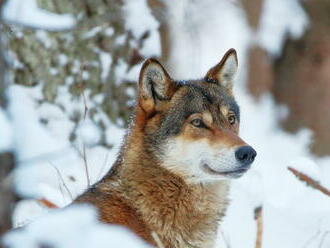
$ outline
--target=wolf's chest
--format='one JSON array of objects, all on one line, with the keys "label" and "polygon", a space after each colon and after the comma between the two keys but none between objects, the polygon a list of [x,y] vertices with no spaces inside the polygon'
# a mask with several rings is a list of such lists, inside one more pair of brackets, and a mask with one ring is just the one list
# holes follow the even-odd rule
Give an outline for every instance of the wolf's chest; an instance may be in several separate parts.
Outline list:
[{"label": "wolf's chest", "polygon": [[218,224],[219,216],[218,206],[213,206],[209,202],[209,207],[205,208],[198,206],[199,202],[193,204],[182,206],[174,206],[162,209],[158,213],[153,215],[149,215],[148,221],[151,226],[151,230],[154,230],[164,247],[178,248],[185,247],[198,247],[205,248],[212,247],[216,236]]}]

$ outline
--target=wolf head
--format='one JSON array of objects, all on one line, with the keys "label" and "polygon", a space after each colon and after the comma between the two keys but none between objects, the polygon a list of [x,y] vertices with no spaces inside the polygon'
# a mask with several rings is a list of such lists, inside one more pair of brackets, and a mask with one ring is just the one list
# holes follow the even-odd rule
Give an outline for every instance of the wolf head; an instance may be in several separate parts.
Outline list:
[{"label": "wolf head", "polygon": [[208,71],[203,79],[197,80],[188,80],[176,81],[172,79],[160,63],[154,59],[150,59],[145,62],[141,70],[139,80],[139,89],[136,120],[136,125],[143,134],[143,143],[147,153],[157,160],[157,164],[190,182],[204,182],[239,177],[248,170],[256,155],[255,150],[249,146],[238,136],[240,117],[239,108],[234,98],[232,90],[233,82],[238,66],[236,51],[231,48],[224,56],[220,62]]}]

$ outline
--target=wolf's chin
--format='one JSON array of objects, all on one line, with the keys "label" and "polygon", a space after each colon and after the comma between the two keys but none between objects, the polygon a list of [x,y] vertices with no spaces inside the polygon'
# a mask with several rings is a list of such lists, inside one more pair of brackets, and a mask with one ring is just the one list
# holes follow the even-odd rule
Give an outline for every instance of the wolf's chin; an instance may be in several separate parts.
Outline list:
[{"label": "wolf's chin", "polygon": [[240,168],[232,170],[222,171],[218,171],[213,169],[207,164],[203,164],[202,167],[203,171],[207,173],[207,174],[216,175],[229,178],[238,178],[242,176],[248,169],[246,168]]}]

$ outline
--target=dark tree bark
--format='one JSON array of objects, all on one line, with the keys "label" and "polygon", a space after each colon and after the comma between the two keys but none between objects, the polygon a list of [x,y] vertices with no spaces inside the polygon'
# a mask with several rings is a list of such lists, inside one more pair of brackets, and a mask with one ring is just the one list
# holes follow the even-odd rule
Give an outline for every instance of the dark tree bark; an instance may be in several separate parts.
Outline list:
[{"label": "dark tree bark", "polygon": [[[11,173],[13,171],[15,163],[14,162],[14,157],[12,151],[0,151],[0,203],[0,248],[1,246],[1,239],[2,235],[12,228],[12,214],[14,207],[16,199],[16,195],[14,191],[12,186]],[[0,34],[0,110],[6,112],[7,101],[5,91],[7,89],[6,72],[7,67],[4,59],[3,52],[3,48],[1,43],[1,39],[2,31]],[[1,11],[1,7],[2,3],[0,6]],[[1,22],[0,27],[1,29]]]},{"label": "dark tree bark", "polygon": [[329,130],[330,124],[330,45],[330,20],[329,16],[330,10],[330,0],[323,1],[319,0],[314,2],[306,1],[302,2],[305,9],[309,17],[310,24],[309,28],[303,36],[298,40],[287,39],[281,56],[276,62],[274,67],[275,71],[275,84],[272,92],[277,102],[288,106],[290,110],[288,118],[283,122],[283,126],[289,131],[294,132],[300,128],[307,127],[313,131],[315,136],[310,149],[316,154],[322,156],[330,154],[330,134]]},{"label": "dark tree bark", "polygon": [[16,196],[13,190],[12,185],[12,180],[10,180],[10,175],[14,168],[14,157],[12,153],[8,152],[4,153],[0,153],[0,194],[1,198],[0,211],[0,237],[5,233],[12,228],[12,215],[14,207],[16,200]]},{"label": "dark tree bark", "polygon": [[[274,80],[273,65],[273,61],[267,52],[256,44],[251,44],[248,53],[248,64],[247,62],[248,70],[247,87],[251,94],[257,99],[263,94],[271,89]],[[243,9],[245,10],[246,18],[253,32],[258,32],[259,27],[260,23],[260,18],[262,13],[264,2],[263,0],[250,1],[248,0],[241,0]]]},{"label": "dark tree bark", "polygon": [[[252,45],[249,52],[248,62],[249,66],[248,75],[248,88],[252,95],[257,99],[264,93],[269,92],[274,96],[276,102],[288,106],[289,110],[289,114],[282,124],[283,128],[288,131],[293,133],[302,128],[308,128],[312,130],[314,134],[311,150],[316,155],[322,156],[330,154],[330,134],[329,130],[330,122],[330,54],[330,21],[329,17],[330,9],[330,1],[325,1],[319,0],[314,2],[306,1],[301,2],[309,18],[310,25],[303,36],[297,40],[287,37],[281,54],[278,59],[274,60],[266,51],[259,47]],[[242,0],[250,24],[253,29],[257,29],[258,25],[255,16],[259,16],[256,11],[261,8],[256,3],[262,4],[262,1],[246,1]]]}]

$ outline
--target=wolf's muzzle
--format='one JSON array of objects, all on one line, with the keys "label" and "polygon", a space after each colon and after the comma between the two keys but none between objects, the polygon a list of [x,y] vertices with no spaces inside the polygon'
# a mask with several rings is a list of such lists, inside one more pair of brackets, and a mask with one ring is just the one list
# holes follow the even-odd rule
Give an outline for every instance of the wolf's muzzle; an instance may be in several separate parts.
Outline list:
[{"label": "wolf's muzzle", "polygon": [[240,163],[242,167],[248,167],[254,160],[257,154],[257,152],[250,146],[242,146],[236,150],[235,155],[236,158]]}]

